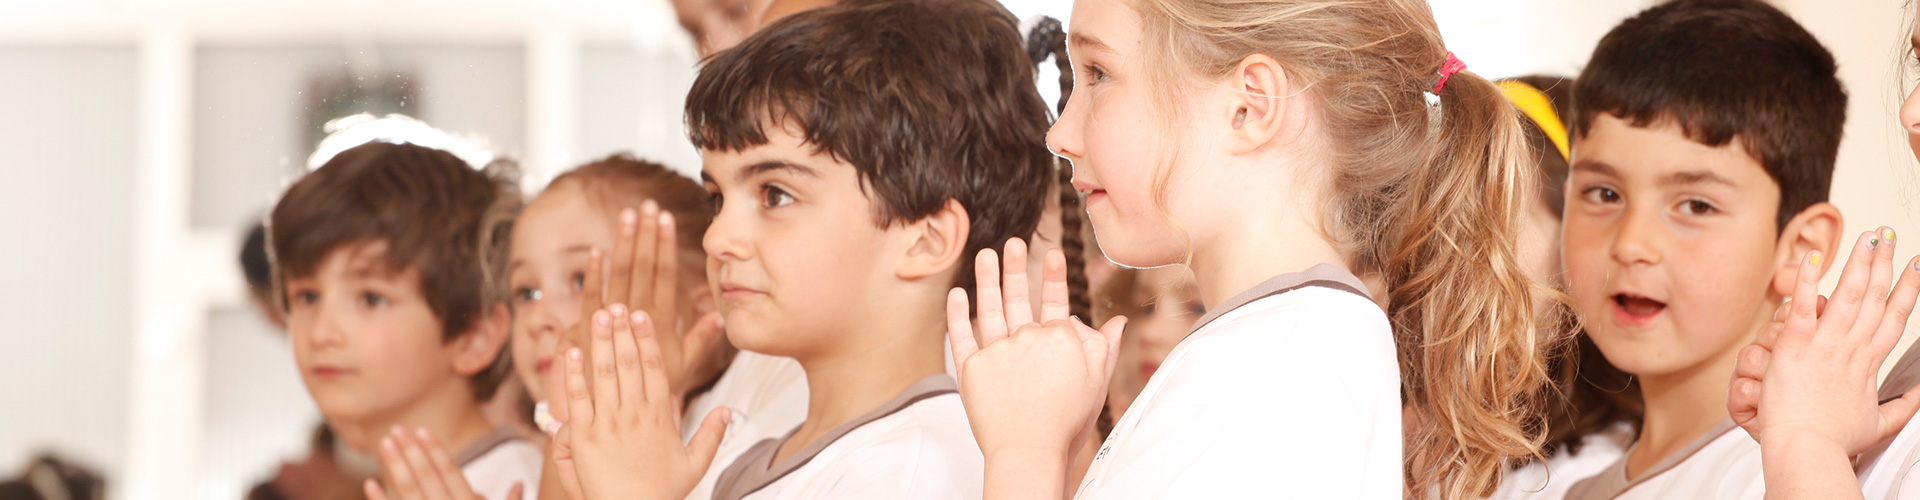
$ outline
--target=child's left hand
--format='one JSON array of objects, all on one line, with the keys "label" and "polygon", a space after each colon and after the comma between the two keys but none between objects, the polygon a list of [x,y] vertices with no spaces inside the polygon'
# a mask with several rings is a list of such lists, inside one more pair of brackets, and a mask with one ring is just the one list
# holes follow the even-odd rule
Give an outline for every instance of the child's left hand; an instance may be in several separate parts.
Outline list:
[{"label": "child's left hand", "polygon": [[1043,279],[1041,317],[1035,322],[1027,293],[1026,248],[1023,241],[1014,238],[1006,244],[1004,284],[992,249],[982,250],[976,260],[979,330],[977,343],[966,295],[957,288],[950,293],[948,304],[949,335],[963,402],[975,437],[984,455],[991,461],[999,454],[1033,454],[1049,460],[1071,461],[1078,440],[1085,439],[1103,404],[1125,318],[1117,316],[1098,331],[1069,316],[1064,256],[1057,249],[1048,253]]},{"label": "child's left hand", "polygon": [[[368,500],[485,500],[481,496],[472,491],[460,467],[456,464],[443,446],[427,430],[419,429],[413,436],[396,426],[387,437],[382,439],[379,453],[382,472],[391,488],[391,492],[382,489],[375,479],[367,479],[362,486]],[[520,500],[525,484],[516,484],[509,492],[507,500]]]},{"label": "child's left hand", "polygon": [[681,418],[678,400],[669,387],[652,320],[644,313],[629,314],[625,307],[617,304],[591,315],[590,356],[575,348],[566,352],[563,395],[569,418],[557,433],[552,448],[563,486],[575,500],[604,499],[679,499],[690,493],[710,466],[731,413],[724,406],[709,414],[688,445],[680,443]]},{"label": "child's left hand", "polygon": [[1760,330],[1754,342],[1739,352],[1728,398],[1729,415],[1766,448],[1783,447],[1855,456],[1901,429],[1920,406],[1920,391],[1910,391],[1902,398],[1883,404],[1876,400],[1879,368],[1901,337],[1920,290],[1920,259],[1907,265],[1897,286],[1893,282],[1891,229],[1863,234],[1848,260],[1831,302],[1816,295],[1821,269],[1817,253],[1803,259],[1793,299],[1776,313],[1775,322]]}]

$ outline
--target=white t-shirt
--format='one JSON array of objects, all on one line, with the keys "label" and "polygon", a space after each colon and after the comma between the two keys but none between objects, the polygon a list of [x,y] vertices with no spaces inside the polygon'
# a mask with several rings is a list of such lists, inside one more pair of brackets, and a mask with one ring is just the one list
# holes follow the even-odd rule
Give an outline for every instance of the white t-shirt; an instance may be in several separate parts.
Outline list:
[{"label": "white t-shirt", "polygon": [[1366,289],[1356,277],[1333,266],[1319,265],[1306,271],[1278,276],[1221,304],[1195,325],[1197,329],[1172,351],[1103,444],[1076,496],[1083,499],[1142,498],[1370,498],[1398,500],[1402,497],[1402,438],[1399,373],[1393,334],[1382,309],[1359,292]]},{"label": "white t-shirt", "polygon": [[1582,437],[1579,453],[1570,453],[1564,444],[1544,463],[1536,461],[1507,473],[1496,491],[1488,500],[1558,500],[1566,497],[1569,489],[1574,483],[1597,474],[1624,457],[1626,449],[1632,444],[1635,437],[1631,424],[1621,422],[1601,431]]},{"label": "white t-shirt", "polygon": [[[1915,473],[1920,460],[1920,418],[1912,419],[1893,439],[1861,455],[1858,467],[1860,485],[1865,499],[1920,499],[1920,473]],[[1882,401],[1898,398],[1920,381],[1920,343],[1915,343],[1898,361],[1885,380],[1879,392]]]},{"label": "white t-shirt", "polygon": [[1625,474],[1626,454],[1600,473],[1574,484],[1565,497],[1569,500],[1627,499],[1675,499],[1760,500],[1766,496],[1759,444],[1729,419],[1699,438],[1693,443],[1640,474],[1639,478],[1629,480]]},{"label": "white t-shirt", "polygon": [[522,487],[522,500],[537,500],[544,457],[543,451],[536,445],[519,437],[511,429],[503,428],[469,445],[455,456],[455,461],[461,464],[462,473],[473,492],[489,500],[505,500],[516,483]]},{"label": "white t-shirt", "polygon": [[686,498],[690,500],[706,500],[712,497],[713,485],[723,471],[739,456],[760,441],[783,436],[805,420],[808,407],[808,390],[803,368],[792,358],[771,356],[742,350],[710,390],[696,397],[689,403],[683,425],[683,442],[690,441],[699,426],[713,409],[724,406],[731,410],[731,419],[712,464],[695,488]]},{"label": "white t-shirt", "polygon": [[982,498],[984,462],[973,437],[953,380],[942,373],[921,379],[885,405],[833,430],[777,464],[771,459],[788,435],[758,443],[731,464],[715,486],[713,500],[914,499],[969,500]]}]

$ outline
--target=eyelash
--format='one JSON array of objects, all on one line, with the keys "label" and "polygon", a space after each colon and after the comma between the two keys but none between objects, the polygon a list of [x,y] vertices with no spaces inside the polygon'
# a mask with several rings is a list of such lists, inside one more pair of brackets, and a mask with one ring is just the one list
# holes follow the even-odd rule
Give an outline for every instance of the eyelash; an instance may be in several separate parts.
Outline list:
[{"label": "eyelash", "polygon": [[1102,67],[1096,64],[1090,64],[1083,66],[1082,72],[1089,84],[1096,84],[1105,83],[1111,81],[1111,75]]},{"label": "eyelash", "polygon": [[1582,198],[1589,198],[1593,195],[1601,191],[1606,191],[1600,196],[1610,196],[1613,200],[1590,200],[1599,203],[1611,203],[1618,202],[1621,197],[1619,193],[1611,188],[1601,186],[1587,187],[1581,191]]},{"label": "eyelash", "polygon": [[[768,184],[762,186],[762,199],[763,207],[768,208],[776,208],[792,204],[793,202],[797,201],[793,195],[787,191],[775,185]],[[778,204],[774,201],[776,197],[784,197],[788,202]]]}]

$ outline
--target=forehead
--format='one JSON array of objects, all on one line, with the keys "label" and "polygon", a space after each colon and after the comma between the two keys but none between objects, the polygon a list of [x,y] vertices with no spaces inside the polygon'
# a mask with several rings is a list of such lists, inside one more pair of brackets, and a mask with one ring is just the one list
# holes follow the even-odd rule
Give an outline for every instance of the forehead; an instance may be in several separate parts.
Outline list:
[{"label": "forehead", "polygon": [[391,243],[383,238],[342,243],[335,246],[324,255],[314,268],[314,276],[289,276],[290,279],[337,278],[359,279],[376,278],[402,278],[419,273],[411,266],[395,269],[389,255]]},{"label": "forehead", "polygon": [[1611,175],[1627,180],[1651,182],[1675,178],[1696,180],[1704,176],[1722,180],[1741,191],[1765,191],[1777,193],[1777,186],[1756,158],[1750,156],[1739,137],[1719,147],[1705,145],[1688,138],[1678,124],[1670,120],[1657,121],[1645,127],[1636,127],[1612,115],[1602,114],[1595,117],[1591,125],[1574,149],[1573,175]]},{"label": "forehead", "polygon": [[835,181],[852,178],[856,175],[853,166],[837,159],[825,151],[818,151],[814,145],[805,141],[797,126],[767,126],[762,129],[768,142],[736,151],[726,150],[703,150],[702,182],[730,186],[764,174],[786,174],[790,176]]},{"label": "forehead", "polygon": [[1069,46],[1075,53],[1101,52],[1103,48],[1108,52],[1129,52],[1138,43],[1140,36],[1140,16],[1131,3],[1123,0],[1075,0],[1071,16],[1072,22],[1069,28]]},{"label": "forehead", "polygon": [[[551,187],[536,198],[522,210],[511,237],[516,248],[535,246],[559,245],[564,246],[583,240],[611,240],[613,231],[611,218],[601,210],[593,206],[590,193],[575,181]],[[521,260],[517,251],[514,260]]]}]

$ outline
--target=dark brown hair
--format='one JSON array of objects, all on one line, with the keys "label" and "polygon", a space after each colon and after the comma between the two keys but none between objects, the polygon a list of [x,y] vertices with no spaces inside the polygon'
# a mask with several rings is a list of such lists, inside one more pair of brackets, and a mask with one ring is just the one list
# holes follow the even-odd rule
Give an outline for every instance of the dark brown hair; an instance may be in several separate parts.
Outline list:
[{"label": "dark brown hair", "polygon": [[735,48],[716,54],[705,63],[689,93],[685,117],[692,143],[703,150],[738,151],[767,143],[766,127],[796,126],[815,149],[852,165],[877,207],[876,220],[881,226],[932,216],[950,199],[962,204],[972,221],[954,285],[973,290],[972,254],[1034,233],[1054,171],[1052,156],[1044,142],[1049,120],[1012,15],[995,3],[976,0],[884,0],[855,2],[798,13],[767,26]]},{"label": "dark brown hair", "polygon": [[1737,138],[1782,189],[1776,229],[1781,229],[1804,208],[1827,200],[1845,122],[1847,95],[1836,75],[1836,61],[1820,42],[1781,10],[1757,0],[1678,0],[1648,9],[1618,25],[1601,40],[1577,83],[1577,129],[1583,135],[1598,114],[1613,115],[1639,128],[1664,120],[1675,120],[1687,138],[1708,146],[1722,146]]},{"label": "dark brown hair", "polygon": [[637,159],[627,153],[617,153],[577,167],[552,179],[547,189],[573,184],[581,188],[588,196],[589,205],[613,218],[624,208],[638,208],[645,200],[652,200],[664,211],[673,214],[679,244],[684,253],[693,252],[701,261],[692,266],[704,273],[704,253],[702,239],[713,217],[708,194],[697,182],[658,163]]},{"label": "dark brown hair", "polygon": [[[275,281],[275,300],[284,312],[287,305],[285,283],[289,279],[311,276],[327,255],[345,245],[385,240],[388,270],[418,269],[421,277],[420,288],[430,310],[442,323],[442,341],[451,341],[470,331],[492,305],[506,301],[505,267],[512,217],[521,205],[510,164],[498,162],[483,174],[448,152],[414,145],[375,142],[347,149],[291,186],[273,210],[267,230]],[[510,350],[503,346],[491,367],[469,378],[476,400],[488,400],[511,370]]]}]

